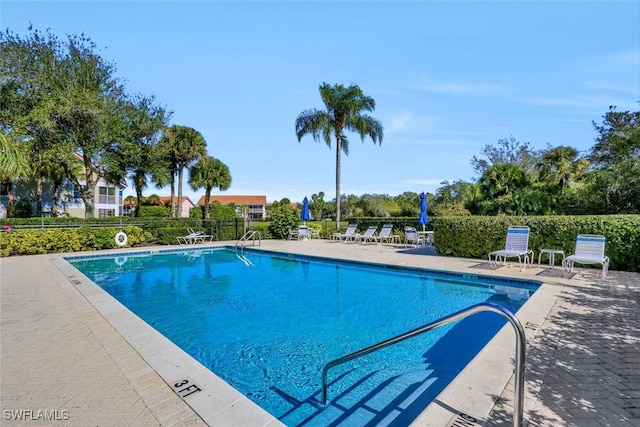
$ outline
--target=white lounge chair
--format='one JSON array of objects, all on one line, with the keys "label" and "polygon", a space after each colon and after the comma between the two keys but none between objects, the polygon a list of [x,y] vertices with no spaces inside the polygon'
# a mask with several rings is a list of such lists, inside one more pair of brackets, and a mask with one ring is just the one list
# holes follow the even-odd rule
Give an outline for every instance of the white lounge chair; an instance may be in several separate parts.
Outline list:
[{"label": "white lounge chair", "polygon": [[357,237],[356,231],[357,227],[357,224],[349,224],[344,234],[338,233],[334,233],[332,236],[333,239],[337,239],[341,241],[344,239],[344,241],[352,240],[354,242]]},{"label": "white lounge chair", "polygon": [[421,246],[425,244],[425,240],[421,237],[418,235],[417,230],[413,227],[406,227],[404,228],[405,238],[405,247],[411,244],[412,245]]},{"label": "white lounge chair", "polygon": [[576,243],[575,253],[567,257],[563,260],[563,270],[565,274],[573,271],[573,267],[575,262],[582,264],[602,264],[602,279],[605,281],[609,265],[609,258],[605,254],[605,248],[606,238],[601,235],[582,234],[577,236]]},{"label": "white lounge chair", "polygon": [[506,263],[506,259],[510,257],[517,257],[520,265],[521,271],[523,271],[527,264],[532,262],[533,255],[533,251],[528,249],[528,242],[530,229],[526,226],[512,226],[508,228],[506,240],[505,249],[489,253],[489,261],[496,265],[500,259],[504,265]]},{"label": "white lounge chair", "polygon": [[384,224],[378,236],[377,237],[376,241],[381,244],[386,241],[392,244],[397,241],[399,242],[399,235],[392,235],[393,228],[393,224]]},{"label": "white lounge chair", "polygon": [[182,245],[192,245],[196,243],[198,237],[203,235],[202,231],[195,232],[192,228],[187,228],[187,230],[188,234],[184,236],[177,236],[176,238],[179,244]]},{"label": "white lounge chair", "polygon": [[372,242],[376,242],[377,237],[375,234],[377,230],[377,226],[369,226],[363,235],[358,235],[357,239],[360,243],[364,243],[368,241]]},{"label": "white lounge chair", "polygon": [[295,230],[290,227],[288,227],[288,240],[292,240],[293,238],[297,239],[298,237],[298,232],[296,228]]}]

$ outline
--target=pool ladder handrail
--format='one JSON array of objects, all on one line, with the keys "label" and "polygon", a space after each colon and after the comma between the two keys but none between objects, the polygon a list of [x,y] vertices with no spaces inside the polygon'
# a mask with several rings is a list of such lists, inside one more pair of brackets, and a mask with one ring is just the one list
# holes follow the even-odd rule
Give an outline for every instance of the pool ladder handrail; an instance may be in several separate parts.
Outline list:
[{"label": "pool ladder handrail", "polygon": [[251,266],[255,265],[244,255],[244,249],[245,243],[251,239],[253,240],[253,244],[255,247],[255,238],[257,234],[258,240],[258,246],[261,246],[261,235],[259,231],[255,230],[252,230],[247,232],[236,242],[235,247],[235,252],[237,257],[247,266]]},{"label": "pool ladder handrail", "polygon": [[258,246],[261,246],[261,233],[257,230],[250,230],[245,233],[238,241],[235,245],[236,250],[241,249],[239,250],[243,250],[246,243],[251,239],[253,242],[253,246],[255,246],[255,239],[257,235],[258,239]]},{"label": "pool ladder handrail", "polygon": [[525,333],[521,323],[512,313],[500,305],[491,303],[480,303],[467,308],[397,336],[331,361],[324,365],[322,376],[322,405],[326,405],[327,397],[327,382],[328,370],[336,366],[413,337],[460,319],[485,311],[493,312],[501,315],[507,319],[513,327],[516,337],[514,385],[514,403],[513,426],[521,427],[523,422],[524,378],[525,342]]}]

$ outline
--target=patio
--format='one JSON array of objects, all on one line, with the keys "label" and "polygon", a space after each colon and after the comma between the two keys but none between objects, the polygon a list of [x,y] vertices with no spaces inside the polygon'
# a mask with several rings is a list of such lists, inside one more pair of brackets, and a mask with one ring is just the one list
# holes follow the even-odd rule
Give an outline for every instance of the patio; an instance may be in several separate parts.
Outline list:
[{"label": "patio", "polygon": [[[240,399],[214,413],[196,412],[192,403],[177,394],[141,348],[154,345],[123,338],[108,310],[90,303],[104,296],[91,287],[81,290],[80,282],[87,281],[59,269],[62,254],[0,258],[1,399],[2,425],[21,425],[27,420],[33,425],[279,425],[278,421],[248,406]],[[478,270],[483,261],[435,256],[431,248],[413,249],[386,245],[342,243],[337,241],[310,240],[306,241],[262,241],[262,249],[508,277],[537,279],[546,282],[518,314],[527,334],[527,350],[525,384],[525,424],[532,426],[640,425],[640,274],[611,271],[605,282],[599,281],[599,270],[578,268],[579,273],[572,278],[537,275],[545,269],[531,268],[521,272],[515,263],[493,270]],[[509,379],[513,361],[513,334],[508,325],[416,421],[414,425],[511,425],[513,389]],[[217,406],[214,398],[207,406]]]}]

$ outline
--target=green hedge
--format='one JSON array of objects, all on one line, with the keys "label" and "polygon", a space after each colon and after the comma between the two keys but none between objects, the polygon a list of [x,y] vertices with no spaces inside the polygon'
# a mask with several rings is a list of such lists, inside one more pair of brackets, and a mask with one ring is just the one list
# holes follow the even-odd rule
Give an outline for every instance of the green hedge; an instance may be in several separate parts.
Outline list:
[{"label": "green hedge", "polygon": [[559,249],[564,251],[567,256],[574,252],[577,234],[597,234],[605,236],[607,240],[605,252],[610,259],[610,269],[640,272],[640,215],[608,215],[604,216],[506,216],[482,217],[478,216],[433,218],[433,228],[435,232],[436,246],[440,254],[453,256],[486,259],[490,252],[504,248],[508,226],[517,225],[529,226],[531,231],[528,248],[533,249],[537,257],[541,248]]},{"label": "green hedge", "polygon": [[[117,228],[104,228],[80,227],[72,229],[54,229],[40,230],[36,229],[18,230],[11,232],[0,232],[0,256],[40,254],[83,251],[116,248],[120,247],[115,243],[115,235],[121,230]],[[139,227],[129,226],[121,229],[127,236],[126,248],[147,242],[153,236]]]}]

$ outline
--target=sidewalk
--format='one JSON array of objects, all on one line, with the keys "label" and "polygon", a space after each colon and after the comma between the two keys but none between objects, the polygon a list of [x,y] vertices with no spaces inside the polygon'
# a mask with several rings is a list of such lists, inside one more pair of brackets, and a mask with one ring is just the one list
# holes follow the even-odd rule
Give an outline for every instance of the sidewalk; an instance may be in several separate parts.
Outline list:
[{"label": "sidewalk", "polygon": [[0,389],[1,425],[138,426],[182,425],[187,426],[206,425],[167,385],[158,375],[87,301],[61,273],[49,261],[50,255],[0,258]]}]

